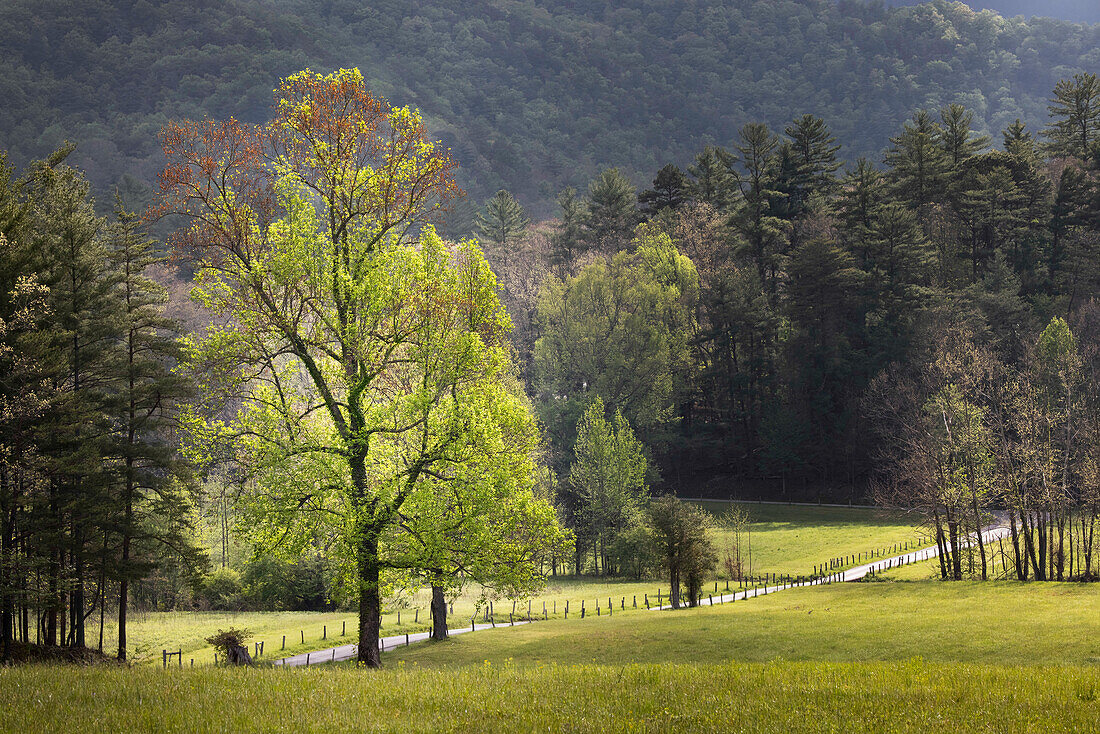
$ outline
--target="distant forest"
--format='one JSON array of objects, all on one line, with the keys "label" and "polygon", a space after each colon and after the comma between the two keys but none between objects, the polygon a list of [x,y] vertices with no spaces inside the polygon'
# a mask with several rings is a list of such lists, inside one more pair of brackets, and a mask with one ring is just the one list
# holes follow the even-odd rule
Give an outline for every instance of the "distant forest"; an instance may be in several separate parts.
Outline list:
[{"label": "distant forest", "polygon": [[[991,10],[1007,17],[1021,16],[1030,17],[1046,17],[1082,23],[1100,23],[1100,8],[1094,0],[967,0],[966,4],[976,10]],[[889,0],[886,5],[895,6],[918,5],[918,0]]]},{"label": "distant forest", "polygon": [[452,233],[470,232],[475,206],[501,187],[509,189],[536,218],[558,214],[553,198],[567,185],[579,187],[606,165],[617,165],[636,184],[645,183],[668,160],[683,166],[705,145],[730,145],[743,124],[758,120],[778,129],[804,111],[825,119],[843,145],[847,163],[864,154],[880,161],[885,142],[915,110],[959,103],[974,111],[976,131],[994,135],[1018,118],[1033,126],[1044,124],[1048,94],[1058,80],[1099,66],[1100,28],[1047,20],[1006,19],[943,1],[897,9],[855,0],[804,0],[564,2],[361,2],[350,0],[104,0],[74,4],[62,0],[9,0],[4,3],[5,32],[0,39],[0,143],[18,167],[50,154],[67,138],[80,144],[71,161],[86,171],[105,203],[109,189],[120,188],[126,205],[137,210],[147,201],[162,161],[155,134],[168,119],[234,116],[245,121],[266,120],[275,81],[301,68],[360,67],[372,88],[396,104],[420,107],[433,133],[453,148],[469,198],[450,223]]}]

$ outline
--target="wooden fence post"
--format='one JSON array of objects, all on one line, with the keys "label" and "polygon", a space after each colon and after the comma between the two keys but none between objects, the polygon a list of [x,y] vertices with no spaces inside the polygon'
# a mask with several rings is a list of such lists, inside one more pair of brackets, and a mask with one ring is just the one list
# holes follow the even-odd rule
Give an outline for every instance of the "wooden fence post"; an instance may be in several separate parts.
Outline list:
[{"label": "wooden fence post", "polygon": [[162,649],[162,667],[165,668],[167,667],[167,651],[166,649]]},{"label": "wooden fence post", "polygon": [[323,625],[323,631],[322,640],[326,640],[327,638],[327,625]]},{"label": "wooden fence post", "polygon": [[282,645],[281,649],[284,650],[285,650],[285,643],[286,637],[284,634],[282,637]]},{"label": "wooden fence post", "polygon": [[300,630],[301,638],[301,644],[304,644],[304,630]]}]

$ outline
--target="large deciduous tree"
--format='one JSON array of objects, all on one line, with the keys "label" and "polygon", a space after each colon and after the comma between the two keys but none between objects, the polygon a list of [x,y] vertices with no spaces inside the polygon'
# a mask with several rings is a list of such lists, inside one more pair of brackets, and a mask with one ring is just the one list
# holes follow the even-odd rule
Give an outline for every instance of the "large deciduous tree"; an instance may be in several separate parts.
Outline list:
[{"label": "large deciduous tree", "polygon": [[233,439],[253,487],[250,506],[269,542],[303,543],[324,528],[343,549],[359,604],[359,660],[369,666],[379,666],[378,642],[384,573],[390,561],[385,537],[430,478],[443,479],[466,460],[471,423],[490,419],[471,398],[499,383],[510,370],[505,338],[510,323],[496,295],[497,284],[479,249],[470,243],[448,248],[430,227],[459,193],[452,176],[455,165],[445,151],[427,138],[419,113],[409,108],[392,108],[365,89],[358,70],[341,70],[328,76],[305,71],[285,79],[276,91],[275,119],[259,128],[234,121],[172,124],[162,134],[168,161],[161,180],[164,211],[185,216],[191,225],[178,238],[192,254],[197,268],[195,293],[220,319],[194,347],[194,360],[216,367],[239,385],[243,408],[229,426],[196,425],[202,434],[221,433]]}]

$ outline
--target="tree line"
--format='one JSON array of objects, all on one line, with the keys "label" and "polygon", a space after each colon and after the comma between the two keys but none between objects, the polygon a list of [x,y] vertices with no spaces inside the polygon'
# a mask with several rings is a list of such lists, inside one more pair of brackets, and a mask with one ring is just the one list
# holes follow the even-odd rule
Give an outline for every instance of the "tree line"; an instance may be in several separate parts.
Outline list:
[{"label": "tree line", "polygon": [[[1091,73],[1058,82],[1049,101],[1050,123],[1036,132],[1016,120],[1002,132],[998,146],[974,129],[974,114],[959,104],[917,112],[890,141],[881,165],[864,158],[844,169],[839,146],[824,119],[802,115],[778,133],[759,123],[745,125],[731,148],[707,147],[683,170],[669,163],[641,193],[618,169],[605,169],[582,194],[568,188],[559,195],[560,219],[531,227],[511,193],[500,192],[480,217],[479,235],[500,275],[516,326],[516,348],[547,433],[564,518],[589,517],[586,489],[566,477],[581,458],[575,447],[582,415],[598,394],[610,414],[620,414],[644,439],[652,484],[705,492],[707,476],[784,498],[832,496],[845,501],[868,493],[881,474],[888,437],[879,433],[878,408],[871,401],[884,373],[918,374],[936,360],[942,334],[959,329],[1013,370],[1026,362],[1042,329],[1056,317],[1074,323],[1090,308],[1100,283],[1094,244],[1100,206],[1100,82]],[[579,543],[593,533],[572,519]]]},{"label": "tree line", "polygon": [[94,646],[98,621],[98,647],[102,651],[105,608],[118,616],[118,657],[125,660],[127,609],[133,587],[156,565],[180,567],[185,575],[201,571],[204,558],[192,536],[193,471],[180,455],[174,434],[178,405],[190,396],[191,383],[175,370],[181,355],[178,326],[164,314],[166,291],[153,277],[164,257],[143,233],[136,216],[118,207],[113,217],[98,217],[84,176],[65,162],[72,149],[67,146],[17,177],[5,154],[0,158],[0,501],[0,658],[10,661],[14,641],[81,648]]}]

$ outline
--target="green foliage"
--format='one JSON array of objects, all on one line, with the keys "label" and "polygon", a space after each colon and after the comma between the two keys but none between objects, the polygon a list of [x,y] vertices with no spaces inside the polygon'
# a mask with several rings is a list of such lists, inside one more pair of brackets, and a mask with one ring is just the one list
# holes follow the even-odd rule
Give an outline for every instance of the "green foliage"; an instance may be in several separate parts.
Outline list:
[{"label": "green foliage", "polygon": [[507,253],[510,247],[523,238],[529,222],[523,209],[508,191],[502,190],[486,202],[484,214],[478,214],[475,220],[475,230],[482,244],[496,252]]},{"label": "green foliage", "polygon": [[686,588],[689,606],[698,606],[703,580],[717,568],[718,558],[711,535],[714,524],[713,516],[692,505],[682,502],[674,497],[665,495],[650,503],[649,513],[664,565],[670,574],[671,604],[674,609],[679,608],[681,596],[681,584]]},{"label": "green foliage", "polygon": [[543,217],[550,213],[554,191],[577,185],[610,164],[648,180],[660,160],[687,163],[703,145],[727,144],[746,120],[762,120],[776,129],[808,110],[828,121],[853,155],[877,155],[884,141],[916,107],[962,102],[977,112],[976,127],[991,134],[1018,117],[1035,126],[1044,120],[1049,92],[1061,75],[1090,69],[1097,30],[1046,20],[1004,19],[943,1],[906,9],[821,0],[684,3],[631,1],[613,6],[520,2],[502,16],[492,3],[393,5],[364,9],[341,3],[257,1],[99,4],[76,11],[69,3],[24,0],[7,4],[2,72],[5,107],[0,113],[0,147],[12,150],[17,166],[50,153],[65,138],[84,142],[76,155],[102,192],[132,174],[152,185],[159,153],[152,135],[167,117],[264,120],[274,82],[298,69],[358,65],[374,87],[403,102],[415,101],[464,166],[465,184],[477,202],[506,187]]},{"label": "green foliage", "polygon": [[219,629],[216,634],[210,636],[205,639],[206,642],[217,650],[224,656],[228,656],[231,650],[243,646],[247,640],[253,636],[251,632],[247,630],[230,627],[226,630]]},{"label": "green foliage", "polygon": [[242,601],[241,596],[243,589],[240,573],[230,568],[220,567],[213,570],[203,581],[201,595],[207,608],[215,610],[234,610],[240,608]]},{"label": "green foliage", "polygon": [[620,411],[633,426],[647,431],[675,421],[675,407],[690,369],[689,335],[692,328],[693,305],[698,296],[698,275],[692,262],[674,247],[669,237],[646,225],[638,229],[632,252],[621,252],[606,260],[595,260],[574,277],[548,278],[539,296],[538,315],[542,335],[535,344],[534,367],[544,420],[563,467],[564,452],[574,444],[573,429],[593,394],[601,396],[610,410]]},{"label": "green foliage", "polygon": [[[572,508],[572,520],[577,533],[578,550],[583,541],[606,548],[612,545],[621,534],[639,523],[641,513],[648,491],[646,484],[647,462],[642,448],[621,411],[617,411],[610,422],[606,420],[604,402],[597,396],[582,416],[577,426],[577,439],[573,450],[574,460],[569,470],[569,485],[571,496],[566,504]],[[605,572],[610,571],[605,561]]]}]

